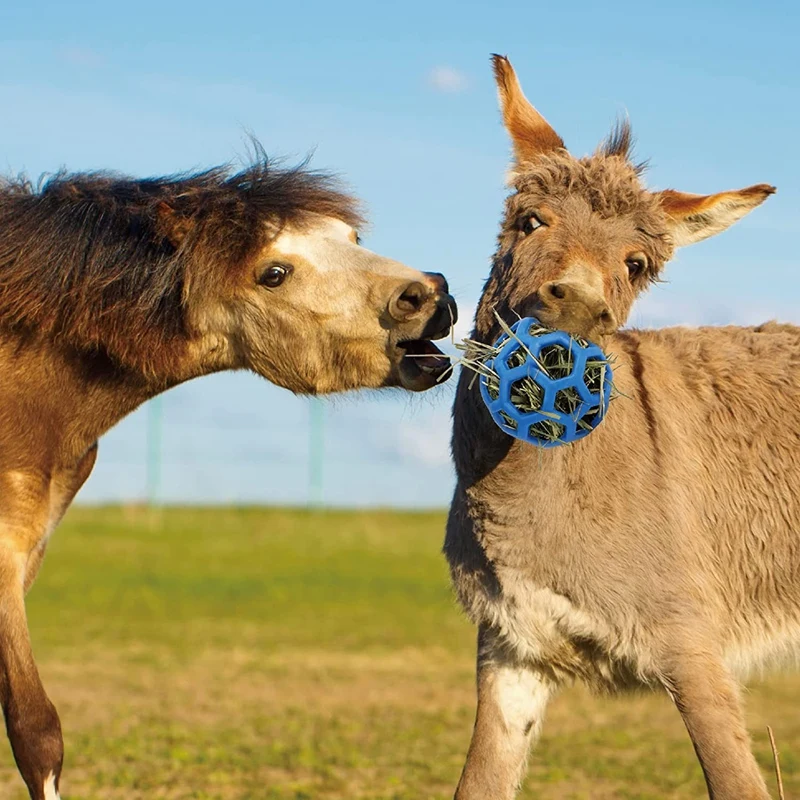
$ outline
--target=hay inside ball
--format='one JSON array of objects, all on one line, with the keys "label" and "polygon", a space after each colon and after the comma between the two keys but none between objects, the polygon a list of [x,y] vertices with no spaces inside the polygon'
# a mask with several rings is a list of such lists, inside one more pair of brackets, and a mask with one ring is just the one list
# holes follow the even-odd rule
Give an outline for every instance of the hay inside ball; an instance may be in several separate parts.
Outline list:
[{"label": "hay inside ball", "polygon": [[487,347],[477,358],[483,363],[480,372],[480,391],[494,422],[506,433],[539,447],[548,448],[577,441],[589,435],[604,419],[612,394],[612,369],[608,358],[599,346],[565,332],[544,327],[535,318],[523,318],[505,331],[493,346]]}]

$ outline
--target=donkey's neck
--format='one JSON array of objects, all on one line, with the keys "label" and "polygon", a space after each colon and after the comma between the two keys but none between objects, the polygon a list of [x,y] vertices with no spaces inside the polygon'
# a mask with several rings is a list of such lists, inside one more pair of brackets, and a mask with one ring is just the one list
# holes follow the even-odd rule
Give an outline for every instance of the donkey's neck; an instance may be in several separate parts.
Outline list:
[{"label": "donkey's neck", "polygon": [[[533,482],[544,491],[545,485],[558,494],[573,480],[573,470],[582,470],[586,464],[601,463],[619,447],[613,436],[626,437],[622,432],[643,427],[639,418],[642,414],[638,387],[634,378],[636,370],[632,366],[626,334],[620,333],[604,342],[607,352],[613,354],[622,379],[616,382],[625,397],[616,401],[611,415],[598,430],[578,444],[545,450],[524,444],[502,431],[493,421],[481,395],[476,374],[462,369],[454,405],[453,457],[460,486],[467,491],[474,486],[480,492],[505,494],[505,488]],[[477,341],[493,342],[499,331],[483,329],[478,324],[473,336]]]}]

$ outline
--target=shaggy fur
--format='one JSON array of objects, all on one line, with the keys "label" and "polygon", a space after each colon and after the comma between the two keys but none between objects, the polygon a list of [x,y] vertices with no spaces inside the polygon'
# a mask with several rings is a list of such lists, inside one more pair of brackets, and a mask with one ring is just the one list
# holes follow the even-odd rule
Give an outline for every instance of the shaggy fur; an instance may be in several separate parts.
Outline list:
[{"label": "shaggy fur", "polygon": [[20,330],[33,329],[86,350],[103,349],[122,365],[155,371],[182,355],[175,352],[175,343],[194,333],[188,310],[202,305],[265,247],[269,237],[286,224],[300,222],[309,212],[339,218],[354,226],[361,221],[356,201],[338,189],[330,176],[301,168],[280,169],[263,155],[239,173],[222,166],[200,173],[139,180],[109,173],[57,174],[34,187],[26,179],[0,181],[0,318],[3,326]]},{"label": "shaggy fur", "polygon": [[[522,778],[527,751],[541,725],[548,700],[563,685],[578,678],[600,692],[647,687],[668,691],[683,717],[715,800],[763,800],[769,796],[750,750],[735,677],[770,660],[796,654],[800,635],[800,374],[800,328],[771,324],[760,327],[606,331],[599,341],[615,359],[615,381],[623,396],[613,403],[602,426],[577,445],[541,451],[504,435],[492,422],[469,373],[461,376],[454,408],[453,452],[458,478],[444,545],[458,599],[479,628],[478,703],[474,735],[456,796],[459,800],[510,800]],[[639,183],[638,170],[628,162],[629,136],[624,131],[613,146],[579,161],[558,149],[516,166],[517,176],[507,206],[492,272],[477,311],[474,337],[488,343],[497,335],[496,310],[510,323],[516,314],[559,315],[559,325],[582,335],[596,330],[594,316],[576,312],[598,297],[621,326],[636,295],[659,275],[678,238],[692,234],[696,240],[740,218],[729,209],[755,206],[774,190],[766,186],[706,197],[650,194]],[[525,234],[519,223],[536,211],[546,224]],[[644,255],[648,265],[639,274],[625,264],[633,253]],[[548,285],[561,287],[556,295],[543,292]]]},{"label": "shaggy fur", "polygon": [[[640,182],[641,169],[632,165],[622,156],[600,154],[577,160],[564,151],[557,151],[540,157],[516,173],[512,184],[513,192],[508,197],[493,267],[477,322],[482,331],[497,332],[494,309],[503,314],[512,307],[518,311],[527,311],[537,288],[562,270],[565,263],[577,252],[587,255],[600,264],[615,254],[616,240],[623,240],[630,248],[643,251],[648,257],[646,268],[633,285],[626,281],[610,280],[609,285],[618,318],[626,318],[637,290],[656,279],[674,250],[667,232],[667,221],[658,198],[644,189]],[[560,221],[558,233],[552,236],[545,251],[537,252],[534,266],[523,271],[515,267],[515,260],[533,261],[526,252],[528,245],[521,234],[521,227],[531,214],[546,208],[576,207],[579,203],[582,207],[575,213],[566,213]]]}]

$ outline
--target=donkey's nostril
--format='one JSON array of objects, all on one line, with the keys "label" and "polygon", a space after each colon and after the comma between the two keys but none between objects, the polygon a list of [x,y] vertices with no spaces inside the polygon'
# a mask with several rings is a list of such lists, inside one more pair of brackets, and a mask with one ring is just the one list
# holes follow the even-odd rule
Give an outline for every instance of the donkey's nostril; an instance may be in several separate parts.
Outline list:
[{"label": "donkey's nostril", "polygon": [[596,329],[601,333],[609,333],[616,329],[617,325],[615,314],[606,301],[605,296],[595,288],[591,286],[566,280],[555,280],[542,284],[538,291],[538,312],[545,315],[547,324],[556,325],[566,330],[583,335],[587,335]]},{"label": "donkey's nostril", "polygon": [[403,319],[419,311],[423,306],[430,295],[430,291],[420,282],[416,281],[409,284],[396,296],[391,305],[390,310],[393,316],[399,319]]},{"label": "donkey's nostril", "polygon": [[600,323],[604,328],[608,334],[617,328],[617,322],[614,313],[606,306],[601,312],[598,317]]},{"label": "donkey's nostril", "polygon": [[566,289],[562,284],[556,283],[551,283],[546,285],[546,289],[549,294],[553,297],[561,300],[565,299],[567,293]]}]

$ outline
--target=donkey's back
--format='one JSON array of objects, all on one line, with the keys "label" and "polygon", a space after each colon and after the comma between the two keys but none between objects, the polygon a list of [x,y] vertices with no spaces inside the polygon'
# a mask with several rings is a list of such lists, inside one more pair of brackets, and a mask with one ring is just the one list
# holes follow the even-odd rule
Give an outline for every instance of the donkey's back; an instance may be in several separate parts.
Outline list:
[{"label": "donkey's back", "polygon": [[[634,437],[626,443],[630,467],[649,461],[654,480],[660,481],[660,514],[639,506],[652,525],[668,519],[687,575],[699,592],[696,602],[708,616],[709,630],[703,634],[719,642],[729,666],[740,675],[774,657],[793,655],[800,640],[800,327],[770,323],[754,328],[673,329],[620,336],[620,345],[635,355],[630,366],[639,374],[619,377],[637,393],[637,427],[645,423],[646,437]],[[664,503],[677,503],[672,511],[663,507]]]}]

